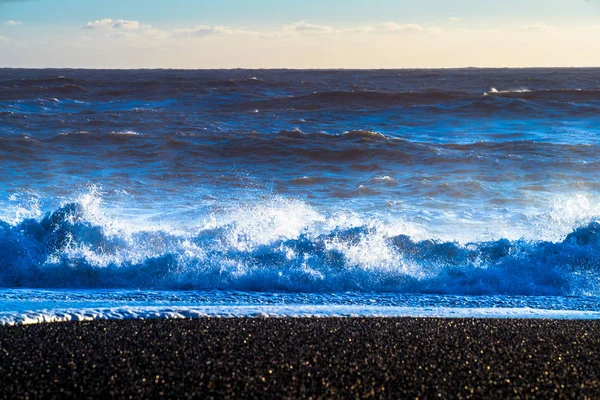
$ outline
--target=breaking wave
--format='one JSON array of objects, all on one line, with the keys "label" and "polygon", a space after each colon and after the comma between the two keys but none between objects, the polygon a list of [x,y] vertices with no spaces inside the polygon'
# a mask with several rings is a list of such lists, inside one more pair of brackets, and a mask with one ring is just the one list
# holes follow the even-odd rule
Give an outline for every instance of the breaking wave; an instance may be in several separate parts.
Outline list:
[{"label": "breaking wave", "polygon": [[574,230],[559,241],[506,239],[465,243],[424,238],[424,233],[406,224],[391,230],[374,220],[366,220],[357,215],[322,215],[304,202],[283,199],[277,204],[256,205],[228,215],[212,216],[192,228],[170,229],[163,226],[137,226],[136,230],[125,224],[90,211],[86,202],[70,203],[42,217],[26,218],[14,223],[0,222],[0,287],[79,288],[211,289],[226,290],[302,292],[373,292],[454,294],[461,295],[497,294],[524,295],[597,295],[600,287],[600,223],[594,220]]}]

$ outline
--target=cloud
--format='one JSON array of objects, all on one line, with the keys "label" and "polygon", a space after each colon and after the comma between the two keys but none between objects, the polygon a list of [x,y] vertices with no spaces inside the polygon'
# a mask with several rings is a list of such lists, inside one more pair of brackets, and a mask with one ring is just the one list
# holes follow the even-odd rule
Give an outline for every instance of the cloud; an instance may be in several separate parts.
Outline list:
[{"label": "cloud", "polygon": [[519,29],[519,31],[528,32],[554,32],[558,30],[556,27],[551,26],[547,25],[540,21],[537,22],[532,24],[531,24],[523,26]]},{"label": "cloud", "polygon": [[438,33],[442,32],[442,28],[432,27],[427,27],[417,24],[399,24],[392,22],[387,22],[370,26],[363,26],[356,28],[350,28],[343,31],[347,33],[380,33],[393,34],[416,33]]},{"label": "cloud", "polygon": [[463,18],[459,17],[453,17],[449,18],[449,21],[454,22],[459,22],[463,20]]},{"label": "cloud", "polygon": [[[108,18],[87,22],[82,28],[88,30],[95,30],[102,33],[98,35],[89,35],[88,40],[94,40],[97,46],[119,45],[123,48],[178,48],[191,45],[200,46],[202,41],[225,43],[245,41],[249,43],[260,43],[251,39],[261,39],[262,46],[275,46],[275,44],[265,44],[266,41],[282,39],[299,41],[317,38],[325,43],[345,43],[346,38],[366,42],[376,40],[388,43],[398,40],[403,36],[420,41],[430,41],[444,33],[462,35],[464,39],[474,40],[481,35],[498,35],[499,30],[481,29],[465,29],[459,25],[454,28],[443,29],[439,27],[410,23],[385,22],[377,24],[341,28],[320,24],[315,24],[304,20],[275,28],[246,30],[242,28],[218,25],[200,25],[188,28],[184,27],[173,29],[159,29],[138,21]],[[558,32],[557,28],[547,25],[541,21],[520,27],[506,28],[505,33],[536,36],[541,32]],[[435,40],[447,41],[441,38]],[[233,35],[237,39],[230,39]]]},{"label": "cloud", "polygon": [[332,33],[336,31],[331,27],[323,25],[317,25],[308,23],[304,21],[299,22],[288,25],[281,27],[284,32],[310,33]]},{"label": "cloud", "polygon": [[5,39],[0,38],[0,66],[61,67],[59,66],[109,68],[233,68],[237,67],[258,68],[395,68],[484,66],[493,67],[528,66],[591,66],[600,64],[600,53],[589,50],[597,47],[598,32],[590,26],[579,26],[556,23],[556,32],[545,34],[552,27],[534,19],[520,24],[512,20],[498,21],[492,26],[475,24],[450,23],[447,18],[439,23],[444,31],[425,23],[379,22],[341,26],[325,23],[319,24],[309,20],[261,28],[244,29],[242,25],[181,25],[169,27],[153,27],[140,20],[134,28],[122,19],[90,20],[89,28],[80,29],[87,21],[81,20],[75,32],[65,27],[47,31],[42,37],[17,29],[4,28]]},{"label": "cloud", "polygon": [[294,34],[329,34],[339,32],[330,26],[311,24],[304,21],[293,23],[274,30],[249,30],[239,29],[223,26],[212,26],[202,25],[191,28],[184,28],[173,30],[173,36],[181,36],[181,35],[200,38],[212,36],[225,35],[239,35],[269,37],[279,37]]},{"label": "cloud", "polygon": [[304,21],[299,22],[284,26],[281,28],[281,32],[286,33],[303,33],[328,34],[337,33],[337,34],[381,32],[392,33],[427,32],[431,32],[439,28],[427,28],[418,24],[399,24],[392,22],[385,22],[380,24],[369,26],[361,26],[354,28],[338,29],[325,25],[321,25],[311,24]]},{"label": "cloud", "polygon": [[185,35],[199,37],[205,37],[219,35],[235,34],[242,35],[251,35],[263,37],[280,37],[290,35],[301,35],[305,34],[316,35],[335,35],[359,33],[386,33],[390,34],[397,33],[437,33],[441,32],[441,28],[431,27],[427,27],[417,24],[400,24],[389,22],[371,26],[364,26],[353,28],[337,29],[327,25],[312,24],[305,21],[300,21],[271,30],[245,30],[222,26],[199,26],[192,28],[177,29],[173,31],[174,35]]},{"label": "cloud", "polygon": [[241,34],[246,33],[251,34],[255,32],[232,29],[224,26],[206,26],[203,25],[192,28],[175,29],[174,34],[177,35],[183,35],[199,37],[205,37],[214,35],[237,34]]},{"label": "cloud", "polygon": [[117,20],[113,26],[112,28],[115,29],[120,29],[135,30],[139,29],[140,25],[138,21]]},{"label": "cloud", "polygon": [[376,25],[351,28],[337,29],[327,25],[314,24],[304,21],[295,22],[275,29],[255,30],[247,30],[218,25],[200,25],[190,28],[181,28],[170,30],[160,30],[148,25],[142,24],[138,21],[106,18],[87,22],[81,29],[97,30],[102,31],[108,36],[134,40],[144,40],[148,41],[174,39],[185,37],[189,39],[196,38],[220,37],[229,35],[250,36],[268,38],[277,38],[306,35],[345,35],[369,33],[392,34],[415,33],[439,33],[443,31],[439,28],[422,26],[418,24],[400,24],[392,22],[387,22]]},{"label": "cloud", "polygon": [[117,29],[132,30],[136,30],[140,29],[140,25],[139,21],[123,20],[122,19],[114,20],[109,18],[107,19],[98,20],[94,21],[90,21],[81,28],[86,29],[102,29],[106,30]]},{"label": "cloud", "polygon": [[22,24],[22,22],[20,21],[13,20],[9,20],[4,22],[6,23],[4,24],[11,26],[17,26]]}]

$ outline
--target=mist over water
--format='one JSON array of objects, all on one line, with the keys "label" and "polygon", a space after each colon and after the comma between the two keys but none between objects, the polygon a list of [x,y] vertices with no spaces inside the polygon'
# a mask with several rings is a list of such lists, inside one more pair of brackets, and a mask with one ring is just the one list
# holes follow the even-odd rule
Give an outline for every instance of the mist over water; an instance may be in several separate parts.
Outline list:
[{"label": "mist over water", "polygon": [[[349,306],[322,295],[351,293],[364,300],[350,305],[361,307],[389,295],[401,300],[391,305],[423,308],[426,295],[439,299],[439,307],[459,307],[479,295],[478,307],[519,308],[519,302],[505,300],[517,296],[527,307],[552,309],[570,298],[578,298],[559,309],[595,312],[600,288],[600,202],[598,176],[600,164],[600,70],[594,69],[334,71],[154,71],[2,70],[0,85],[0,286],[4,288],[2,304],[14,304],[7,293],[18,288],[80,291],[109,289],[123,294],[123,303],[105,301],[105,307],[131,305],[125,294],[132,290],[189,293],[246,293],[246,304],[257,305],[265,292],[286,294],[288,302],[314,306]],[[49,305],[29,298],[32,309]],[[136,305],[157,306],[154,299]],[[449,306],[443,296],[456,296]],[[0,312],[15,311],[7,305]]]}]

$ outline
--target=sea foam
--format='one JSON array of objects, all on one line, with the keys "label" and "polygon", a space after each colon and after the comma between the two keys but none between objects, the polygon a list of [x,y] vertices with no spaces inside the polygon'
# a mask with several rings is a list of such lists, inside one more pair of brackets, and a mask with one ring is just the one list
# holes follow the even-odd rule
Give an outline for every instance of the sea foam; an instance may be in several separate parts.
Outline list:
[{"label": "sea foam", "polygon": [[[376,292],[456,294],[571,295],[597,295],[599,290],[600,250],[600,224],[591,218],[557,240],[539,239],[505,239],[461,242],[428,237],[426,228],[402,221],[390,222],[352,212],[323,213],[303,201],[280,197],[211,214],[193,224],[131,224],[103,208],[101,196],[94,190],[42,217],[27,217],[18,222],[0,222],[0,285],[10,287],[129,288],[166,289],[210,289],[256,291],[319,292]],[[578,220],[563,210],[583,209],[585,217],[590,218],[596,210],[581,200],[560,203],[544,218],[559,225]],[[572,211],[580,216],[582,211]]]}]

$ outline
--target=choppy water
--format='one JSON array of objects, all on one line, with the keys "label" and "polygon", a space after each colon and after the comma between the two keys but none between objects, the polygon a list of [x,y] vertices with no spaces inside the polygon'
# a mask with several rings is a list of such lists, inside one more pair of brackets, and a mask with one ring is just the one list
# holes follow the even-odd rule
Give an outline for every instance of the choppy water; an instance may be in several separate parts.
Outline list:
[{"label": "choppy water", "polygon": [[595,317],[600,310],[600,69],[329,71],[121,71],[0,69],[0,288],[0,322],[43,319],[209,315],[475,315]]}]

